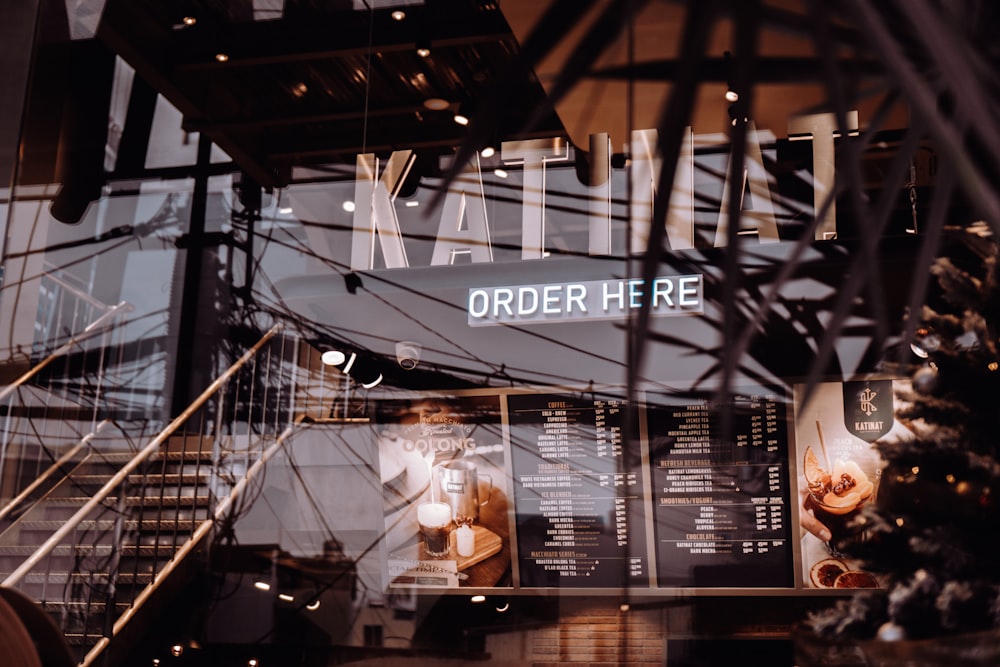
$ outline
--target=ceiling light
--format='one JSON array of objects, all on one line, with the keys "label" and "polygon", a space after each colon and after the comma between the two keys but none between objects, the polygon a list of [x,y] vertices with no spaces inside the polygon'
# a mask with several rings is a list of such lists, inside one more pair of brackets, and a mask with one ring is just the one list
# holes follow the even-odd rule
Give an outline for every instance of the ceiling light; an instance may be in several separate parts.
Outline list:
[{"label": "ceiling light", "polygon": [[176,644],[171,647],[171,653],[174,657],[178,657],[182,655],[184,650],[183,646],[179,644]]},{"label": "ceiling light", "polygon": [[285,602],[290,602],[288,603],[294,602],[294,598],[292,595],[286,594],[279,594],[278,597],[281,600]]},{"label": "ceiling light", "polygon": [[352,353],[346,364],[342,370],[343,373],[348,373],[351,369],[357,358],[357,354],[352,352]]},{"label": "ceiling light", "polygon": [[423,58],[429,57],[430,53],[430,40],[426,38],[421,38],[416,41],[415,47],[417,55]]},{"label": "ceiling light", "polygon": [[423,58],[429,57],[430,53],[429,48],[421,47],[416,50],[417,55]]},{"label": "ceiling light", "polygon": [[471,598],[471,602],[474,603],[481,603],[486,601],[486,596],[484,595],[478,594],[480,595],[473,595]]},{"label": "ceiling light", "polygon": [[248,667],[258,667],[258,661],[256,658],[252,658],[248,660]]},{"label": "ceiling light", "polygon": [[725,98],[727,102],[733,103],[739,100],[739,94],[733,90],[728,90],[725,94]]},{"label": "ceiling light", "polygon": [[509,173],[505,170],[500,168],[496,168],[493,173],[498,177],[501,178],[507,178]]},{"label": "ceiling light", "polygon": [[277,209],[279,214],[288,215],[293,213],[293,208],[290,206],[282,206]]},{"label": "ceiling light", "polygon": [[258,581],[254,583],[254,587],[259,590],[266,591],[270,591],[270,585],[266,582]]},{"label": "ceiling light", "polygon": [[460,125],[465,126],[469,124],[469,118],[465,115],[461,113],[456,113],[453,118],[454,122]]},{"label": "ceiling light", "polygon": [[228,54],[220,52],[215,55],[215,58],[217,62],[223,63],[228,62],[229,58]]},{"label": "ceiling light", "polygon": [[372,382],[362,383],[362,388],[369,389],[373,388],[382,382],[384,376],[380,373],[377,378],[371,381]]},{"label": "ceiling light", "polygon": [[355,212],[355,202],[347,200],[343,202],[342,207],[344,211],[349,212]]},{"label": "ceiling light", "polygon": [[404,11],[400,10],[396,10],[391,13],[391,17],[397,21],[401,21],[405,19],[406,15]]},{"label": "ceiling light", "polygon": [[481,150],[481,156],[484,158],[489,158],[496,154],[495,148],[491,146],[487,146]]},{"label": "ceiling light", "polygon": [[423,102],[423,106],[428,109],[438,111],[446,109],[451,105],[447,100],[440,98],[428,98]]},{"label": "ceiling light", "polygon": [[328,350],[321,355],[321,360],[323,364],[333,366],[343,363],[346,359],[346,355],[342,352],[338,350]]},{"label": "ceiling light", "polygon": [[194,26],[197,22],[197,18],[189,15],[182,18],[182,23],[186,26]]},{"label": "ceiling light", "polygon": [[415,200],[405,201],[405,206],[408,207],[415,207],[419,206],[419,202]]},{"label": "ceiling light", "polygon": [[314,611],[320,607],[320,602],[319,600],[315,600],[315,601],[311,603],[306,605],[306,609],[310,611]]}]

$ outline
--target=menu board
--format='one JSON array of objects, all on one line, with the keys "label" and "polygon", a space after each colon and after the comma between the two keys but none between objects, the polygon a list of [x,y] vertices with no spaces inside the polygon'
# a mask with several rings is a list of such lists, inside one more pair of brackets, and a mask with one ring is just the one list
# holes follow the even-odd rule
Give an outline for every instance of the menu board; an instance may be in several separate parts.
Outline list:
[{"label": "menu board", "polygon": [[762,392],[737,393],[722,405],[704,399],[649,393],[638,407],[613,394],[539,391],[406,399],[382,402],[376,407],[373,435],[377,437],[385,519],[385,576],[390,588],[487,588],[634,589],[700,588],[713,589],[788,588],[795,586],[794,550],[799,549],[800,529],[793,525],[795,489],[790,480],[789,409],[786,397]]},{"label": "menu board", "polygon": [[507,397],[518,558],[519,583],[523,587],[600,587],[649,586],[650,578],[645,527],[644,490],[638,446],[635,411],[627,415],[625,402],[619,399],[556,394],[512,395]]},{"label": "menu board", "polygon": [[[788,436],[784,400],[769,394],[737,394],[723,406],[704,400],[678,404],[669,396],[648,411],[648,431],[658,586],[665,587],[787,587],[793,586],[793,556],[788,469]],[[723,417],[731,419],[726,439]]]}]

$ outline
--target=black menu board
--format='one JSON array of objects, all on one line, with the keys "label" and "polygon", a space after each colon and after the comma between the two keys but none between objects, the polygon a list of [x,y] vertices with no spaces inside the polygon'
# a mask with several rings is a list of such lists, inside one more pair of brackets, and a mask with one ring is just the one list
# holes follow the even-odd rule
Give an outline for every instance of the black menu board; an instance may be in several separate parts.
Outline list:
[{"label": "black menu board", "polygon": [[[725,406],[699,400],[676,405],[670,396],[651,401],[647,414],[658,585],[662,587],[790,587],[794,585],[788,462],[788,431],[784,400],[771,394],[736,394]],[[723,415],[731,419],[728,439],[722,431]]]},{"label": "black menu board", "polygon": [[649,586],[650,578],[645,531],[645,511],[640,454],[629,450],[627,442],[638,443],[637,435],[624,433],[627,424],[636,425],[634,412],[627,420],[624,400],[553,394],[518,395],[507,396],[520,586],[525,587],[600,587]]}]

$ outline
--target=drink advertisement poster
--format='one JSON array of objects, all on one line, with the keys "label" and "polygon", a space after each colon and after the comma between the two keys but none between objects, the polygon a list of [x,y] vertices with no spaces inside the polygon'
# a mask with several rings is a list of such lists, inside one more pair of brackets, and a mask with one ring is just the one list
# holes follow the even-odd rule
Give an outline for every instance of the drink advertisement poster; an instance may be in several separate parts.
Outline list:
[{"label": "drink advertisement poster", "polygon": [[382,486],[385,533],[386,588],[511,587],[511,545],[504,472],[505,466],[500,400],[498,396],[452,396],[380,401],[372,425],[377,439],[379,474]]},{"label": "drink advertisement poster", "polygon": [[873,588],[881,586],[878,579],[845,554],[844,549],[851,540],[865,540],[865,534],[859,518],[862,508],[877,501],[883,463],[875,444],[913,436],[909,429],[895,418],[901,380],[879,379],[818,384],[806,404],[804,384],[794,387],[796,451],[798,473],[796,482],[799,507],[803,582],[806,588]]}]

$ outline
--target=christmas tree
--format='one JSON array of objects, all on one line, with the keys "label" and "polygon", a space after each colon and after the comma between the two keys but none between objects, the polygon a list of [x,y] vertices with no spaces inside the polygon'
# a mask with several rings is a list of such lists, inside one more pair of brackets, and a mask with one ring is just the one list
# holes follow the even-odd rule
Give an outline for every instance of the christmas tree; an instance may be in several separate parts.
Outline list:
[{"label": "christmas tree", "polygon": [[899,391],[896,417],[912,430],[914,438],[874,443],[885,463],[876,503],[867,506],[854,526],[855,538],[841,547],[883,582],[880,590],[862,593],[810,618],[811,628],[822,637],[890,640],[929,638],[1000,627],[1000,512],[997,500],[1000,490],[1000,276],[996,243],[964,232],[965,238],[948,257],[937,258],[931,269],[937,288],[924,305],[912,341],[916,362],[908,389]]}]

